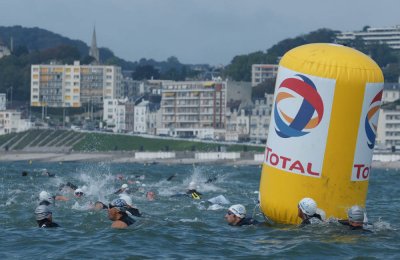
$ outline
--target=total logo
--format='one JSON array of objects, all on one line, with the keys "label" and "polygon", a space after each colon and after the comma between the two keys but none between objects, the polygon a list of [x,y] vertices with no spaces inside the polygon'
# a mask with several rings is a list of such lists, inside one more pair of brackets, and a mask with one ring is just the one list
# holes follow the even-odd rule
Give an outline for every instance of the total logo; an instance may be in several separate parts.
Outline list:
[{"label": "total logo", "polygon": [[[306,135],[313,129],[317,127],[323,118],[324,112],[324,105],[321,97],[313,81],[304,75],[297,74],[292,77],[286,79],[279,85],[274,107],[275,121],[276,126],[275,130],[278,136],[285,138],[298,137]],[[283,105],[286,101],[296,105],[289,106]]]},{"label": "total logo", "polygon": [[367,139],[368,139],[367,143],[368,147],[372,150],[374,148],[377,129],[377,125],[376,124],[377,120],[373,120],[378,116],[378,112],[380,107],[382,95],[382,89],[373,99],[370,104],[368,112],[365,118],[365,128]]},{"label": "total logo", "polygon": [[373,84],[367,84],[365,94],[363,105],[363,110],[360,122],[356,150],[352,172],[351,181],[364,181],[368,180],[371,170],[371,163],[377,130],[378,119],[383,90],[381,85]]}]

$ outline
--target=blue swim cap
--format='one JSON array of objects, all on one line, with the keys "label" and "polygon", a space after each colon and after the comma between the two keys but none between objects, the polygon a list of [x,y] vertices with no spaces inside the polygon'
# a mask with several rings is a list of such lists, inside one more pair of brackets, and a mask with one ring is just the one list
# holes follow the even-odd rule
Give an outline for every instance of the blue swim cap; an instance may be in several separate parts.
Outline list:
[{"label": "blue swim cap", "polygon": [[123,199],[119,198],[114,200],[109,204],[109,208],[114,208],[112,207],[118,208],[119,211],[125,212],[127,210],[125,209],[129,207],[128,206],[127,202]]}]

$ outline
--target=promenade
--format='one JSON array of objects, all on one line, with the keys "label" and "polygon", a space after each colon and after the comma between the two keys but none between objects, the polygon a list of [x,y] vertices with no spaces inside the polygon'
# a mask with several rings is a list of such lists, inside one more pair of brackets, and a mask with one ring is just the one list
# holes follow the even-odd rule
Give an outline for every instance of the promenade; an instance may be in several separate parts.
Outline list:
[{"label": "promenade", "polygon": [[[261,165],[263,154],[255,153],[219,153],[211,154],[207,159],[194,153],[179,153],[175,154],[174,152],[166,153],[149,153],[143,152],[139,153],[131,152],[123,152],[119,151],[117,152],[67,152],[63,153],[59,152],[0,152],[0,161],[22,161],[61,162],[75,162],[79,161],[121,163],[150,163],[173,164],[199,164],[203,163],[214,164],[247,165]],[[374,159],[372,163],[372,167],[394,169],[400,168],[400,155],[388,154],[383,155],[374,155]],[[149,156],[142,156],[147,154]],[[232,154],[237,156],[232,156]]]}]

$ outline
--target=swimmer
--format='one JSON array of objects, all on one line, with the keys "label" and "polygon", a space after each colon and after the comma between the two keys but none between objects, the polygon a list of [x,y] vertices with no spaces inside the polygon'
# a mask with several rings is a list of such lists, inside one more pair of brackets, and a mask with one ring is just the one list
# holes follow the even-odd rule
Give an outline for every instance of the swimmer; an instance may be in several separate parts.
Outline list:
[{"label": "swimmer", "polygon": [[82,189],[79,188],[75,190],[74,194],[76,198],[82,198],[84,195],[84,193]]},{"label": "swimmer", "polygon": [[189,183],[188,190],[186,191],[186,195],[187,195],[192,198],[195,199],[201,199],[201,196],[202,194],[196,190],[196,183],[192,181],[192,182]]},{"label": "swimmer", "polygon": [[47,191],[41,191],[39,195],[39,205],[43,205],[48,206],[51,204],[54,204],[54,200],[63,201],[68,201],[68,198],[64,197],[66,196],[58,195],[54,196],[50,195]]},{"label": "swimmer", "polygon": [[125,194],[121,194],[119,195],[120,199],[122,199],[126,202],[128,206],[127,207],[127,212],[134,216],[141,217],[142,215],[138,209],[133,205],[132,200],[129,196],[130,195]]},{"label": "swimmer", "polygon": [[24,171],[22,172],[22,176],[28,176],[28,172]]},{"label": "swimmer", "polygon": [[66,193],[74,193],[74,192],[78,187],[70,182],[65,183],[67,184],[61,184],[59,188],[59,191]]},{"label": "swimmer", "polygon": [[173,174],[167,178],[167,181],[171,181],[175,176],[176,178],[176,174]]},{"label": "swimmer", "polygon": [[93,210],[97,210],[108,209],[108,208],[105,204],[100,201],[96,201],[93,207]]},{"label": "swimmer", "polygon": [[55,174],[53,173],[51,173],[45,169],[45,170],[42,171],[42,175],[45,176],[51,177],[55,177]]},{"label": "swimmer", "polygon": [[313,199],[309,198],[304,198],[299,202],[298,207],[298,217],[302,219],[301,227],[302,226],[309,224],[315,224],[320,223],[322,222],[322,218],[319,214],[315,213],[317,212],[317,205],[315,201]]},{"label": "swimmer", "polygon": [[108,218],[113,221],[113,222],[111,226],[113,228],[122,229],[126,228],[131,225],[135,222],[135,220],[128,216],[126,212],[128,208],[128,205],[125,200],[121,199],[114,199],[109,205],[108,214]]},{"label": "swimmer", "polygon": [[225,219],[228,224],[232,226],[256,225],[261,223],[256,220],[252,218],[246,218],[246,210],[244,206],[240,204],[236,204],[231,206],[225,216]]},{"label": "swimmer", "polygon": [[361,207],[356,205],[351,207],[348,211],[348,219],[346,220],[339,220],[339,224],[340,223],[344,225],[348,225],[350,230],[360,230],[369,232],[373,232],[365,227],[365,218],[366,214],[364,209]]},{"label": "swimmer", "polygon": [[56,223],[52,221],[52,213],[46,205],[39,205],[35,210],[35,214],[37,223],[40,228],[45,228],[58,227],[60,226]]},{"label": "swimmer", "polygon": [[211,177],[209,177],[205,183],[207,183],[205,184],[211,183],[217,180],[217,177],[215,176]]},{"label": "swimmer", "polygon": [[130,192],[128,186],[128,184],[124,183],[126,184],[122,184],[121,188],[119,189],[115,192],[113,193],[116,194],[126,193],[129,194]]},{"label": "swimmer", "polygon": [[155,199],[155,193],[153,191],[149,191],[146,193],[146,197],[148,201],[154,201]]}]

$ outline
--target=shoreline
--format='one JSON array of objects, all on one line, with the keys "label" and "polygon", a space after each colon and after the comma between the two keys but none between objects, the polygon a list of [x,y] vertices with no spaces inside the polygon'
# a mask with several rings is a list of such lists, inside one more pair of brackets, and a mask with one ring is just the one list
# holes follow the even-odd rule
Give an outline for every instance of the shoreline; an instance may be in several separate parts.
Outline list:
[{"label": "shoreline", "polygon": [[[68,152],[64,153],[58,152],[0,152],[0,162],[8,162],[25,161],[32,162],[36,161],[45,162],[99,162],[104,161],[114,163],[144,163],[177,164],[194,164],[198,163],[217,164],[246,165],[261,165],[261,161],[252,160],[247,158],[245,159],[223,159],[209,160],[190,158],[177,158],[161,159],[157,158],[145,159],[135,159],[132,152],[120,152]],[[372,168],[377,168],[400,169],[400,161],[372,161]]]}]

